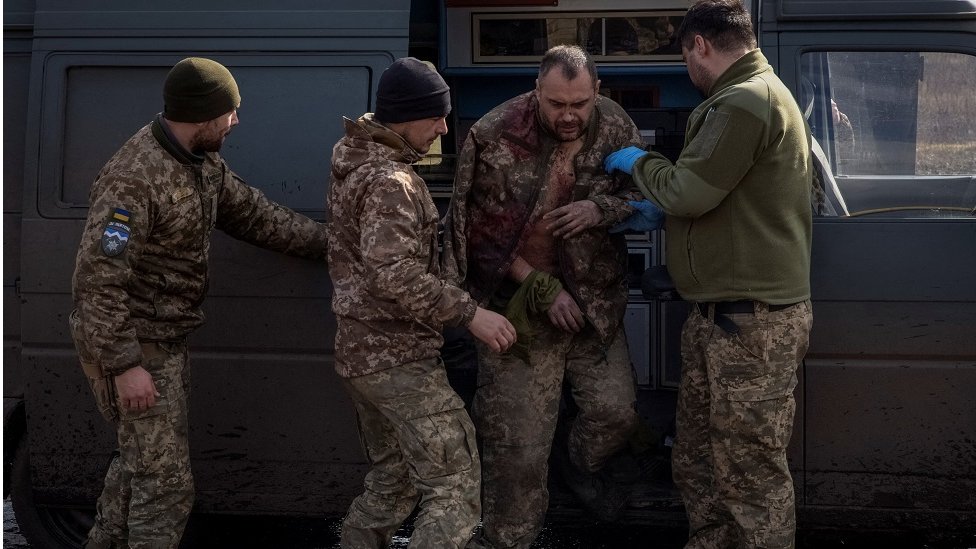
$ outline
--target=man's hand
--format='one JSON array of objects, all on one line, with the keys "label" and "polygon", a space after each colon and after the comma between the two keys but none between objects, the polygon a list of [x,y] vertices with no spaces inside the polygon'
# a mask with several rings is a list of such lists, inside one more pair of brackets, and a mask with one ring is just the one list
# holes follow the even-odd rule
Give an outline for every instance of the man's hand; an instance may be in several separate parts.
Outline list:
[{"label": "man's hand", "polygon": [[552,210],[543,216],[543,220],[547,221],[554,237],[568,238],[576,235],[587,229],[596,226],[603,218],[602,212],[597,204],[590,200],[580,200]]},{"label": "man's hand", "polygon": [[631,175],[633,167],[637,160],[649,153],[635,146],[630,146],[612,153],[607,156],[604,162],[605,171],[612,173],[615,169]]},{"label": "man's hand", "polygon": [[508,320],[503,316],[494,312],[478,307],[474,317],[468,327],[472,335],[490,347],[493,351],[501,353],[507,351],[516,340],[516,330]]},{"label": "man's hand", "polygon": [[141,366],[135,366],[114,377],[116,388],[122,405],[126,410],[139,411],[148,409],[155,405],[158,393],[153,382],[152,376]]},{"label": "man's hand", "polygon": [[553,303],[547,311],[551,323],[565,331],[577,333],[582,330],[585,325],[585,319],[583,313],[570,294],[563,289],[556,297]]}]

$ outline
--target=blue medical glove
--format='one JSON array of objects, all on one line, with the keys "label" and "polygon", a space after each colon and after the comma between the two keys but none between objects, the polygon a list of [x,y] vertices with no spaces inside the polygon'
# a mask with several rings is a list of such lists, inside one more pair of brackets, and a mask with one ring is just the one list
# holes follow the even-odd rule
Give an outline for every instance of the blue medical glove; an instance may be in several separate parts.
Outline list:
[{"label": "blue medical glove", "polygon": [[647,152],[635,146],[630,146],[612,153],[607,156],[604,163],[605,169],[610,174],[616,169],[628,174],[632,173],[633,166],[637,160],[647,154]]},{"label": "blue medical glove", "polygon": [[637,210],[626,219],[611,228],[609,232],[613,233],[622,232],[628,230],[640,232],[654,230],[661,227],[665,218],[665,214],[660,208],[650,201],[645,199],[640,201],[630,201],[627,203]]}]

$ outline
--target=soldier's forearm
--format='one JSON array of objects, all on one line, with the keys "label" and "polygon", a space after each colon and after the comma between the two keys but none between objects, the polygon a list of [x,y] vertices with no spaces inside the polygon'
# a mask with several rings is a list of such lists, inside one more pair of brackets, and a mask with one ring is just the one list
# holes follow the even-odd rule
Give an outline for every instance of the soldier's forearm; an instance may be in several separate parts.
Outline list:
[{"label": "soldier's forearm", "polygon": [[508,277],[519,283],[523,282],[529,275],[534,270],[532,266],[522,258],[519,255],[513,262],[508,271]]}]

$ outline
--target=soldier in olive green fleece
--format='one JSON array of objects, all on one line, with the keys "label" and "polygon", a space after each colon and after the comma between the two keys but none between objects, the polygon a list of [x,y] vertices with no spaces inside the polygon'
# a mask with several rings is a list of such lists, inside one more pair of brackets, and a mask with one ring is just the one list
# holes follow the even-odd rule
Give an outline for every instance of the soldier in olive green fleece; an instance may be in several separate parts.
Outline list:
[{"label": "soldier in olive green fleece", "polygon": [[189,378],[185,337],[204,322],[201,305],[205,297],[211,232],[216,228],[246,242],[293,255],[323,260],[327,245],[325,226],[269,200],[258,190],[245,184],[216,153],[237,120],[236,110],[241,100],[236,83],[225,67],[209,59],[189,58],[172,67],[164,87],[165,112],[130,138],[102,169],[91,189],[89,213],[77,255],[73,284],[74,310],[70,316],[70,329],[101,414],[117,425],[119,454],[112,460],[97,507],[97,515],[87,543],[87,548],[177,548],[194,499],[187,438]]},{"label": "soldier in olive green fleece", "polygon": [[811,237],[810,199],[812,180],[809,133],[797,104],[756,46],[750,18],[738,0],[701,0],[685,15],[679,37],[692,81],[707,97],[689,118],[684,149],[674,165],[658,153],[624,149],[608,156],[605,167],[630,172],[645,195],[667,213],[667,264],[680,296],[694,303],[682,333],[682,369],[673,460],[674,479],[682,494],[690,522],[689,548],[786,548],[794,546],[795,526],[794,492],[786,457],[795,411],[796,370],[806,351],[812,320],[809,280]]},{"label": "soldier in olive green fleece", "polygon": [[418,505],[410,548],[450,549],[464,547],[476,526],[481,510],[479,496],[481,470],[473,426],[462,401],[450,386],[439,354],[444,326],[467,326],[474,336],[497,353],[513,344],[516,330],[502,316],[479,307],[468,293],[441,280],[438,259],[438,214],[427,187],[411,166],[427,152],[435,139],[448,131],[444,118],[450,110],[449,89],[437,72],[415,58],[405,58],[395,61],[379,78],[376,113],[367,113],[356,121],[345,119],[345,135],[333,148],[332,173],[329,195],[329,267],[334,286],[333,307],[338,322],[335,367],[356,407],[359,431],[370,468],[364,482],[365,492],[355,499],[342,523],[341,546],[345,549],[378,549],[388,547],[395,531]]}]

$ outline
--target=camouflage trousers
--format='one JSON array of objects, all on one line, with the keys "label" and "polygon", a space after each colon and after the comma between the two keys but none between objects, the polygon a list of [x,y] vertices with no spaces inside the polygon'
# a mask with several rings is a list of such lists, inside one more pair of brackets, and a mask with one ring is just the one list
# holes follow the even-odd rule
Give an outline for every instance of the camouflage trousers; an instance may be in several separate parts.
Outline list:
[{"label": "camouflage trousers", "polygon": [[529,348],[529,363],[512,355],[495,353],[483,345],[478,344],[479,370],[473,413],[481,447],[483,464],[482,483],[483,529],[471,547],[528,548],[542,529],[549,502],[547,483],[549,458],[558,417],[563,381],[567,377],[579,411],[568,436],[568,457],[578,469],[588,472],[598,471],[608,459],[624,447],[637,422],[634,379],[623,328],[606,348],[589,325],[577,334],[563,332],[544,317],[531,320],[534,337]]},{"label": "camouflage trousers", "polygon": [[682,330],[682,373],[677,408],[677,432],[672,459],[674,480],[682,495],[691,527],[686,548],[793,548],[795,535],[794,489],[785,454],[792,433],[795,411],[793,392],[797,382],[796,371],[807,349],[812,321],[811,305],[808,300],[782,310],[769,311],[767,306],[757,302],[754,313],[725,314],[738,326],[738,334],[730,334],[713,322],[714,308],[710,306],[707,318],[694,306]]},{"label": "camouflage trousers", "polygon": [[462,401],[449,384],[443,363],[435,358],[410,363],[360,377],[344,378],[343,382],[355,405],[361,441],[370,466],[364,482],[365,491],[353,501],[342,523],[341,544],[342,549],[376,549],[389,547],[393,534],[419,503],[409,548],[447,549],[464,547],[478,523],[480,513],[479,486],[481,468],[473,426]]},{"label": "camouflage trousers", "polygon": [[142,411],[124,410],[116,400],[115,406],[118,416],[116,423],[119,450],[110,463],[102,493],[97,502],[95,523],[89,534],[89,547],[105,548],[128,547],[134,549],[168,549],[178,547],[194,501],[194,488],[189,458],[188,429],[189,374],[186,347],[183,343],[143,344],[144,367],[152,376],[159,395],[153,408]]}]

